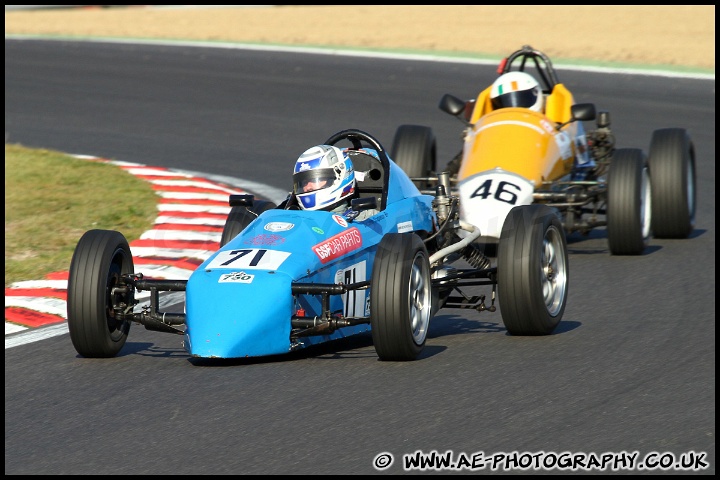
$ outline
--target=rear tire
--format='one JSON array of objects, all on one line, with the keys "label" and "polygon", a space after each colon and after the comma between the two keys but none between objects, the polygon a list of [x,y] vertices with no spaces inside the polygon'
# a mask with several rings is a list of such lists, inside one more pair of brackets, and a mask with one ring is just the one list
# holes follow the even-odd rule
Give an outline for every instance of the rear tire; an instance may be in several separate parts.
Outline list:
[{"label": "rear tire", "polygon": [[498,246],[497,268],[498,284],[498,299],[504,325],[511,335],[537,336],[550,334],[557,327],[564,313],[568,295],[569,269],[566,238],[559,213],[556,209],[540,204],[514,207],[509,213],[503,225]]},{"label": "rear tire", "polygon": [[384,361],[408,361],[416,359],[424,347],[432,313],[431,277],[428,252],[420,237],[413,233],[395,233],[385,235],[379,244],[373,265],[370,298],[371,332],[375,349],[380,359]]},{"label": "rear tire", "polygon": [[[434,174],[436,166],[436,140],[431,128],[418,125],[402,125],[397,128],[393,141],[391,155],[391,159],[411,178],[428,177]],[[414,181],[415,185],[422,190],[430,187],[430,183],[426,181]]]},{"label": "rear tire", "polygon": [[220,247],[224,246],[241,232],[254,220],[265,211],[276,208],[276,206],[273,202],[261,200],[254,200],[252,207],[236,206],[232,207],[225,224],[223,230],[220,243]]},{"label": "rear tire", "polygon": [[651,141],[648,161],[650,170],[652,190],[652,223],[653,235],[658,238],[687,238],[694,228],[696,204],[696,179],[694,146],[687,132],[679,128],[667,128],[654,131]]},{"label": "rear tire", "polygon": [[77,352],[84,357],[93,358],[109,358],[117,355],[126,342],[131,322],[117,318],[114,306],[122,302],[132,307],[133,291],[124,294],[111,291],[119,285],[121,275],[133,272],[134,266],[129,246],[124,236],[119,232],[107,230],[89,230],[82,236],[75,249],[70,265],[67,295],[67,319],[71,340]]},{"label": "rear tire", "polygon": [[649,243],[651,232],[652,203],[650,175],[644,154],[641,149],[627,148],[616,150],[612,159],[607,181],[608,188],[607,211],[607,234],[610,253],[614,255],[641,255]]}]

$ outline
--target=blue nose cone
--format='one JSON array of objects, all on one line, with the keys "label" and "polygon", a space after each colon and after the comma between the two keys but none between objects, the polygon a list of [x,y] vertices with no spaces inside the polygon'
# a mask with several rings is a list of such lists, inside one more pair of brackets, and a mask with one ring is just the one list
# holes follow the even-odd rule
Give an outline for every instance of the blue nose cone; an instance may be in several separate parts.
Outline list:
[{"label": "blue nose cone", "polygon": [[238,272],[197,269],[188,280],[186,295],[186,327],[185,340],[186,348],[192,356],[206,358],[242,358],[286,353],[290,351],[290,339],[292,308],[291,278],[282,273],[257,270]]}]

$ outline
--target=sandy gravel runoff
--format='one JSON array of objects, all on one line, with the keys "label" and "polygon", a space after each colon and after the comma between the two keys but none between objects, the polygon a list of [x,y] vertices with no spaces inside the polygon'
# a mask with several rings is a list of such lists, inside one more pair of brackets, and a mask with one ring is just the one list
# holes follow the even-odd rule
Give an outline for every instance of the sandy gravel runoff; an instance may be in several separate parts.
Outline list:
[{"label": "sandy gravel runoff", "polygon": [[16,11],[5,11],[5,33],[205,40],[271,44],[401,50],[409,52],[428,51],[443,54],[499,58],[527,44],[548,54],[555,63],[598,61],[611,64],[689,67],[715,74],[715,5],[660,5],[488,6],[460,5],[400,6],[396,5],[306,6],[283,6],[236,6],[224,7],[176,6],[153,8],[144,6]]}]

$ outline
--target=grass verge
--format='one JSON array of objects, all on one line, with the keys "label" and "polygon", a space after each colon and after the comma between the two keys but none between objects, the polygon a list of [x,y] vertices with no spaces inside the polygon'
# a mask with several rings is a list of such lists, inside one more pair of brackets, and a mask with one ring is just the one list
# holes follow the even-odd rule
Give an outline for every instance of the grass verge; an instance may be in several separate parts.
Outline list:
[{"label": "grass verge", "polygon": [[157,216],[158,197],[149,184],[115,165],[76,158],[59,152],[26,148],[22,145],[5,144],[5,287],[16,281],[43,279],[49,273],[68,270],[74,249],[81,236],[89,229],[108,229],[121,231],[131,243],[144,232],[150,229]]}]

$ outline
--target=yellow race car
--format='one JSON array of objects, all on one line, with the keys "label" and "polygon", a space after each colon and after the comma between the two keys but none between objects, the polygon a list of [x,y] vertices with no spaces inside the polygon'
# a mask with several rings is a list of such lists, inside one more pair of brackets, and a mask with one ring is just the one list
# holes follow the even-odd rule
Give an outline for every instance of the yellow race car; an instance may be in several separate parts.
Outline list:
[{"label": "yellow race car", "polygon": [[[693,143],[687,131],[681,128],[662,128],[653,132],[648,154],[637,148],[616,148],[608,111],[597,112],[593,103],[575,103],[572,93],[558,79],[555,69],[546,54],[525,45],[501,61],[497,80],[478,94],[477,98],[466,101],[447,94],[440,101],[439,108],[466,123],[462,150],[440,173],[436,169],[436,142],[431,128],[419,125],[402,125],[396,130],[391,155],[421,189],[435,190],[445,177],[460,200],[462,220],[480,227],[482,234],[478,241],[491,248],[497,244],[505,219],[513,207],[540,202],[558,210],[566,233],[579,232],[585,234],[598,227],[606,227],[610,254],[616,255],[641,255],[653,236],[660,238],[686,238],[693,231],[695,215],[695,153]],[[594,130],[585,131],[582,121],[597,122]]]}]

